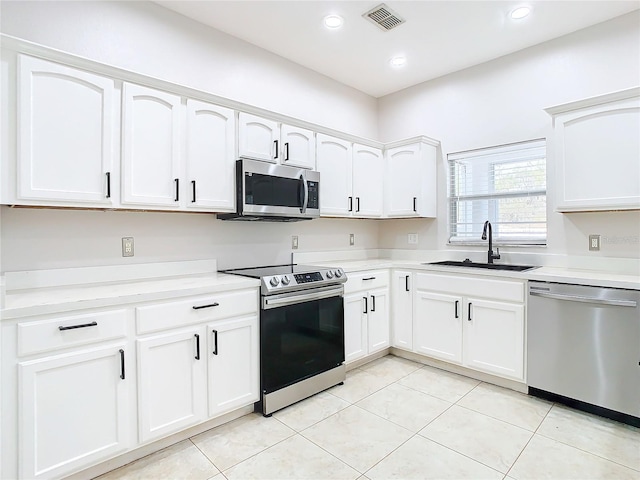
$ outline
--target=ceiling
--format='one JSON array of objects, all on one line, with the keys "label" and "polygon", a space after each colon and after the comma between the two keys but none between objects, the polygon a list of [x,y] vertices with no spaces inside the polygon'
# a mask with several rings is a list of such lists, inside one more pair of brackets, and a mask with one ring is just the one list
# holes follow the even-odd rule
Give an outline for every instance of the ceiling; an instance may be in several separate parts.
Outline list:
[{"label": "ceiling", "polygon": [[[375,97],[380,97],[428,80],[472,66],[561,36],[635,10],[640,14],[640,0],[631,1],[597,0],[545,1],[388,1],[384,3],[407,21],[391,30],[384,31],[361,16],[383,2],[353,0],[345,1],[265,1],[169,0],[156,2],[160,5],[260,47]],[[323,26],[323,18],[329,14],[339,14],[345,21],[340,29],[330,30]],[[524,4],[532,7],[531,15],[515,22],[508,14],[515,8]],[[406,56],[407,64],[401,68],[390,67],[389,60],[399,54]]]}]

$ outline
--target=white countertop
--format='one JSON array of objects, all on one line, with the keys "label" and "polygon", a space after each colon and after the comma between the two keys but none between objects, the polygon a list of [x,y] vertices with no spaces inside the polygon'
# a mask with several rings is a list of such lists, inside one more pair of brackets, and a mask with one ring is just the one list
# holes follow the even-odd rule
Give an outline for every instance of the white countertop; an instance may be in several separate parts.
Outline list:
[{"label": "white countertop", "polygon": [[552,282],[627,289],[640,290],[640,276],[619,274],[593,270],[585,270],[551,267],[540,267],[527,271],[521,272],[477,269],[464,267],[454,267],[438,265],[432,265],[422,262],[411,260],[367,259],[365,260],[343,260],[322,262],[322,265],[342,267],[347,273],[382,268],[402,268],[409,269],[484,276],[503,277],[525,280],[534,280]]},{"label": "white countertop", "polygon": [[208,274],[164,278],[156,280],[135,281],[55,287],[6,291],[2,320],[29,316],[65,312],[75,310],[170,299],[185,296],[210,294],[245,288],[258,288],[260,284],[259,280],[213,272]]}]

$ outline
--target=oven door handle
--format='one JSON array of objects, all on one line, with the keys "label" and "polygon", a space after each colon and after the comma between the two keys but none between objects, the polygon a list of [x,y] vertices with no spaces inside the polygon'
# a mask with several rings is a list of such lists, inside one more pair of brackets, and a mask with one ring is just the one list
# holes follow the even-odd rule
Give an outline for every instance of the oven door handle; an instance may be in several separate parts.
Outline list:
[{"label": "oven door handle", "polygon": [[333,287],[319,291],[315,291],[306,293],[286,294],[282,296],[263,297],[262,303],[262,307],[264,310],[286,306],[305,302],[329,298],[343,295],[344,290],[342,284],[338,287]]}]

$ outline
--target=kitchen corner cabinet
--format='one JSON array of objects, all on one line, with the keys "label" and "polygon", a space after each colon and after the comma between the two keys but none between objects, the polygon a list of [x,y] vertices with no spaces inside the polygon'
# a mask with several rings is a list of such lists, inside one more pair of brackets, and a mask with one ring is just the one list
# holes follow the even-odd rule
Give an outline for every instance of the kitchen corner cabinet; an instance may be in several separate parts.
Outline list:
[{"label": "kitchen corner cabinet", "polygon": [[517,280],[425,273],[416,273],[415,277],[414,308],[414,351],[435,358],[513,380],[524,381],[524,331],[525,325],[524,282]]},{"label": "kitchen corner cabinet", "polygon": [[115,139],[119,125],[116,109],[116,92],[113,80],[76,69],[24,55],[18,55],[17,97],[17,161],[15,175],[17,179],[15,198],[4,199],[4,203],[48,205],[61,205],[76,204],[88,207],[111,207],[118,195],[119,182],[114,168],[118,160]]},{"label": "kitchen corner cabinet", "polygon": [[169,208],[177,209],[180,189],[180,118],[181,100],[179,96],[142,86],[123,83],[122,170],[123,191],[121,200],[122,204]]},{"label": "kitchen corner cabinet", "polygon": [[186,111],[186,147],[185,168],[182,198],[187,209],[225,212],[235,210],[235,136],[236,124],[234,111],[227,108],[187,98]]},{"label": "kitchen corner cabinet", "polygon": [[349,142],[322,134],[317,134],[317,169],[321,174],[320,190],[320,199],[321,215],[360,218],[374,218],[381,217],[383,213],[383,203],[382,199],[384,164],[381,150],[374,148]]},{"label": "kitchen corner cabinet", "polygon": [[310,169],[315,168],[315,134],[310,130],[283,124],[251,114],[240,112],[238,116],[239,120],[238,136],[239,140],[238,149],[239,157],[265,161],[285,165]]},{"label": "kitchen corner cabinet", "polygon": [[[116,455],[131,447],[132,431],[132,419],[129,399],[134,390],[135,375],[131,379],[132,351],[126,339],[125,310],[116,310],[41,319],[20,322],[11,329],[3,328],[3,333],[17,340],[17,424],[19,444],[18,478],[44,478],[61,477]],[[5,418],[3,428],[11,428]],[[61,432],[69,433],[61,442]],[[3,362],[12,361],[4,357]]]},{"label": "kitchen corner cabinet", "polygon": [[414,283],[414,273],[410,271],[400,270],[393,270],[391,276],[391,303],[392,307],[391,320],[392,329],[391,336],[391,342],[392,346],[406,350],[413,351],[413,327]]},{"label": "kitchen corner cabinet", "polygon": [[389,347],[390,336],[389,331],[389,272],[381,270],[350,274],[345,287],[344,305],[345,311],[345,362],[348,363]]},{"label": "kitchen corner cabinet", "polygon": [[439,142],[423,137],[387,145],[385,155],[386,166],[385,181],[385,217],[436,217],[436,187],[437,183],[436,174],[437,149]]},{"label": "kitchen corner cabinet", "polygon": [[557,212],[640,209],[640,123],[640,87],[631,89],[554,107],[545,110],[553,116],[554,133],[553,142],[553,162],[556,166]]}]

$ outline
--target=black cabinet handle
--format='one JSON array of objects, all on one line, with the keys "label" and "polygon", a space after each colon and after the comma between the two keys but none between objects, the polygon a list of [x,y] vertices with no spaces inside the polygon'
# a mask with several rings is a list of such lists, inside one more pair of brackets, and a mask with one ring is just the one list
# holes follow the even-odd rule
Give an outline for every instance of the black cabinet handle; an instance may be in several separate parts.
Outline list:
[{"label": "black cabinet handle", "polygon": [[195,358],[196,360],[200,360],[200,339],[199,334],[195,334],[194,336],[196,340],[196,354]]},{"label": "black cabinet handle", "polygon": [[192,201],[190,202],[195,203],[196,201],[196,181],[194,180],[190,183],[192,183]]},{"label": "black cabinet handle", "polygon": [[405,289],[408,293],[410,291],[409,284],[409,275],[406,275],[405,278]]},{"label": "black cabinet handle", "polygon": [[349,204],[348,211],[351,212],[353,211],[353,197],[351,196],[349,196],[348,199]]},{"label": "black cabinet handle", "polygon": [[123,381],[125,378],[125,361],[124,350],[122,349],[119,350],[120,355],[121,367],[121,372],[120,377]]},{"label": "black cabinet handle", "polygon": [[375,275],[374,277],[371,277],[363,278],[363,281],[375,280],[376,279]]},{"label": "black cabinet handle", "polygon": [[413,197],[413,211],[416,212],[417,212],[417,197]]},{"label": "black cabinet handle", "polygon": [[459,300],[456,300],[454,306],[454,315],[457,320],[459,317],[458,306],[459,308]]},{"label": "black cabinet handle", "polygon": [[110,198],[111,196],[111,189],[110,172],[106,172],[106,198]]},{"label": "black cabinet handle", "polygon": [[375,312],[375,296],[373,295],[371,296],[372,302],[372,306],[370,311],[373,312]]},{"label": "black cabinet handle", "polygon": [[219,306],[219,303],[215,302],[214,303],[205,305],[197,306],[196,306],[191,307],[195,310],[209,308]]},{"label": "black cabinet handle", "polygon": [[368,313],[368,299],[367,297],[363,297],[364,301],[364,312],[362,313]]},{"label": "black cabinet handle", "polygon": [[274,142],[275,148],[275,152],[274,159],[277,159],[279,154],[278,151],[278,140],[275,140]]},{"label": "black cabinet handle", "polygon": [[468,321],[472,321],[472,304],[471,301],[468,305]]},{"label": "black cabinet handle", "polygon": [[60,326],[58,327],[60,331],[70,330],[75,329],[90,327],[96,326],[98,325],[96,321],[93,321],[93,322],[85,324],[74,325],[68,326]]},{"label": "black cabinet handle", "polygon": [[177,177],[175,180],[174,178],[175,186],[175,202],[178,202],[179,200],[179,180]]},{"label": "black cabinet handle", "polygon": [[359,212],[360,210],[360,197],[356,197],[356,212]]},{"label": "black cabinet handle", "polygon": [[214,338],[214,346],[213,355],[218,355],[218,332],[217,330],[213,330]]},{"label": "black cabinet handle", "polygon": [[285,149],[285,156],[284,161],[288,161],[289,159],[289,144],[287,141],[284,145]]}]

